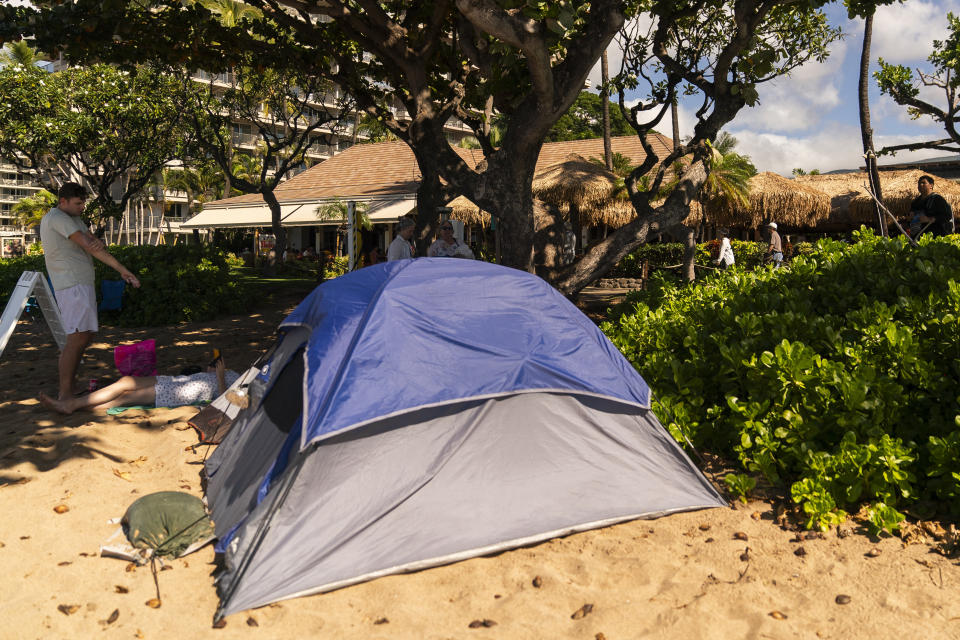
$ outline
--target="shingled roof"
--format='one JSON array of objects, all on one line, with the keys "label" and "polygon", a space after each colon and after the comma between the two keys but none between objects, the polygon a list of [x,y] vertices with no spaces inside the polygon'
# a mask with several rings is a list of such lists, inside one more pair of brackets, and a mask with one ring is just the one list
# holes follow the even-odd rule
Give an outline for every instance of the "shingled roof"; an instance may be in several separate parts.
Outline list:
[{"label": "shingled roof", "polygon": [[[408,144],[399,141],[355,145],[282,183],[274,192],[280,203],[332,199],[367,198],[372,199],[415,194],[422,177],[414,155]],[[537,173],[575,153],[587,158],[603,156],[603,139],[591,139],[549,143],[544,144],[536,166]],[[632,163],[638,164],[646,157],[638,136],[612,137],[612,150],[631,159]],[[216,207],[263,203],[261,194],[247,194],[206,203],[206,207]],[[671,140],[655,132],[647,138],[660,158],[665,157],[672,147]],[[481,150],[454,147],[455,151],[471,166],[475,166],[484,158]]]}]

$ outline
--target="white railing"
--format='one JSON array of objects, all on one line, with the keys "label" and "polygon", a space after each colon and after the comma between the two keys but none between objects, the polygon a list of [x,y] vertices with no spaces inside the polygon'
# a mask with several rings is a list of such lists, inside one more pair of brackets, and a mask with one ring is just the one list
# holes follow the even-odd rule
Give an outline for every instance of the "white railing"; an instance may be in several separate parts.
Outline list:
[{"label": "white railing", "polygon": [[0,178],[0,185],[7,186],[18,186],[31,187],[36,189],[40,189],[42,187],[34,181],[27,179],[19,179]]}]

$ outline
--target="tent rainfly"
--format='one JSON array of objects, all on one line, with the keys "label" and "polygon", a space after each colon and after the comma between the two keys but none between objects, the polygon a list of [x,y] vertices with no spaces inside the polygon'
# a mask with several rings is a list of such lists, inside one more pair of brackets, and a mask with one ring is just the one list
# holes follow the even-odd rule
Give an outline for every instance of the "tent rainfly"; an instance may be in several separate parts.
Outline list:
[{"label": "tent rainfly", "polygon": [[389,574],[418,570],[628,520],[726,504],[650,411],[650,390],[633,367],[594,324],[554,289],[533,274],[477,261],[425,258],[373,265],[321,284],[280,325],[278,341],[248,391],[250,406],[239,414],[231,431],[206,463],[208,500],[226,567],[217,580],[221,601],[217,617],[280,600],[326,591]]}]

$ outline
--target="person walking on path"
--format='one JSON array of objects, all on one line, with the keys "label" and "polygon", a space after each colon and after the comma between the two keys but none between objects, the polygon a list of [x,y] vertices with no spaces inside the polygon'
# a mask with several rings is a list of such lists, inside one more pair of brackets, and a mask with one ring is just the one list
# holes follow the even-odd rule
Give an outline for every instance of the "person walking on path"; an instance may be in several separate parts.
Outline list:
[{"label": "person walking on path", "polygon": [[44,252],[45,265],[54,290],[66,335],[66,344],[58,360],[58,400],[65,400],[73,396],[77,369],[84,352],[98,328],[93,257],[117,271],[125,282],[136,288],[140,287],[140,280],[107,251],[105,244],[91,234],[81,219],[87,195],[86,190],[78,183],[66,182],[58,190],[58,204],[43,216],[40,225],[40,236]]},{"label": "person walking on path", "polygon": [[722,236],[719,254],[715,262],[717,265],[721,265],[725,268],[729,268],[735,264],[735,259],[729,235],[729,229],[721,229],[720,231]]},{"label": "person walking on path", "polygon": [[915,216],[919,222],[926,225],[934,237],[950,235],[954,232],[954,222],[952,209],[947,201],[940,195],[934,192],[934,178],[925,174],[918,179],[918,190],[921,194],[911,203],[911,211],[920,214]]},{"label": "person walking on path", "polygon": [[777,230],[777,225],[774,221],[767,224],[769,236],[769,242],[765,257],[765,261],[772,261],[774,264],[774,268],[779,268],[783,260],[783,251],[781,238]]},{"label": "person walking on path", "polygon": [[409,218],[402,218],[398,224],[397,236],[393,240],[388,248],[387,257],[387,261],[392,261],[404,259],[408,259],[413,257],[413,248],[410,242],[413,236],[415,229],[415,222]]}]

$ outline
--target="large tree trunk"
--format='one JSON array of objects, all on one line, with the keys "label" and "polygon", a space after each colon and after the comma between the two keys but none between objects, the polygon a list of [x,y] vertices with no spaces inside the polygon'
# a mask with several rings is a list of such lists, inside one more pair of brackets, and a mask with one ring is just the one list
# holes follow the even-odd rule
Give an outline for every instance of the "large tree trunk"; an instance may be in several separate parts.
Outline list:
[{"label": "large tree trunk", "polygon": [[693,282],[696,277],[695,268],[696,246],[696,229],[691,227],[683,227],[684,233],[683,276],[689,282]]},{"label": "large tree trunk", "polygon": [[501,230],[502,264],[534,273],[535,234],[534,211],[534,203],[532,193],[532,180],[535,161],[525,162],[519,157],[520,153],[500,151],[490,158],[483,182],[484,190],[496,204],[493,209],[498,215],[497,222]]},{"label": "large tree trunk", "polygon": [[426,256],[428,248],[437,234],[440,216],[438,209],[446,204],[444,200],[442,187],[439,174],[435,169],[434,163],[417,160],[421,168],[422,178],[417,193],[417,229],[414,237],[417,256]]},{"label": "large tree trunk", "polygon": [[677,99],[674,99],[671,103],[671,117],[672,127],[673,149],[677,149],[681,145],[679,130],[679,120]]},{"label": "large tree trunk", "polygon": [[611,129],[609,107],[609,92],[608,85],[609,79],[608,58],[606,48],[601,55],[601,80],[602,84],[600,92],[603,136],[605,166],[609,170],[613,170],[612,151]]},{"label": "large tree trunk", "polygon": [[635,247],[646,242],[651,233],[656,234],[675,228],[688,216],[690,203],[697,195],[706,179],[706,171],[703,160],[698,160],[685,169],[681,185],[669,196],[664,204],[655,209],[638,208],[638,217],[606,238],[592,245],[582,258],[565,267],[551,278],[552,284],[565,295],[573,296],[612,268]]},{"label": "large tree trunk", "polygon": [[[864,35],[860,63],[859,86],[858,96],[859,100],[859,112],[862,141],[866,164],[871,190],[878,201],[882,201],[882,192],[873,144],[872,131],[870,120],[868,86],[869,88],[869,75],[870,53],[872,36],[873,12],[865,17]],[[876,213],[880,230],[883,236],[888,236],[887,222],[878,204],[874,202],[873,207]]]},{"label": "large tree trunk", "polygon": [[281,223],[281,207],[273,191],[274,190],[264,190],[261,194],[271,212],[271,223],[272,231],[275,237],[275,245],[274,249],[277,262],[281,260],[284,252],[287,246],[286,233],[284,228]]}]

